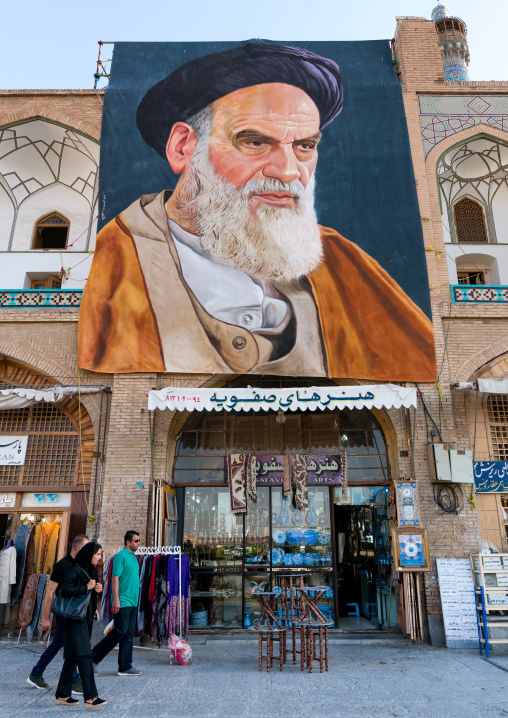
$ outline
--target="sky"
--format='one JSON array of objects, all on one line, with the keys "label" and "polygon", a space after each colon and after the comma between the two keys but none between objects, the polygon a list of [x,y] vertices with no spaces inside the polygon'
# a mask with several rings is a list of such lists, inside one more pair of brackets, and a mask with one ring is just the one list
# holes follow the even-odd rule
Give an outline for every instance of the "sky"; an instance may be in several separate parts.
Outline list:
[{"label": "sky", "polygon": [[[427,0],[366,0],[354,2],[341,0],[259,0],[248,2],[244,0],[110,0],[93,2],[81,0],[26,0],[22,7],[11,1],[2,8],[2,38],[0,44],[0,89],[72,89],[93,87],[99,41],[239,41],[255,38],[278,40],[368,40],[393,38],[397,16],[417,16],[430,18],[434,3]],[[470,80],[508,80],[508,0],[450,0],[448,7],[451,14],[461,17],[467,23],[471,61],[469,69]],[[111,46],[104,46],[104,60],[111,58]]]}]

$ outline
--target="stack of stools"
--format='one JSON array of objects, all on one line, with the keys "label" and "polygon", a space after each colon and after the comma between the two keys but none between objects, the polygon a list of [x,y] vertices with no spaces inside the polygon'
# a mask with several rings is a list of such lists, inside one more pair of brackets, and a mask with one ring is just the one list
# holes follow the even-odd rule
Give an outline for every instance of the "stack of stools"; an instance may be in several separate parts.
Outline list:
[{"label": "stack of stools", "polygon": [[296,664],[296,656],[301,651],[296,649],[296,636],[301,633],[296,624],[302,615],[304,610],[304,604],[301,595],[295,591],[296,587],[304,587],[304,574],[278,574],[277,576],[280,580],[281,595],[282,599],[281,609],[283,622],[286,627],[291,629],[292,643],[291,648],[289,652],[293,654],[293,663]]},{"label": "stack of stools", "polygon": [[[276,617],[276,605],[280,597],[280,592],[257,592],[252,594],[258,602],[262,610],[260,618],[253,623],[251,630],[258,632],[259,662],[259,670],[262,671],[263,660],[266,660],[267,672],[269,672],[275,660],[279,660],[280,670],[283,671],[283,665],[287,658],[286,639],[287,628],[283,624],[283,622]],[[279,645],[279,654],[274,656],[274,644],[276,641]],[[263,654],[263,644],[266,643],[266,655]]]},{"label": "stack of stools", "polygon": [[296,625],[300,632],[301,672],[306,666],[311,673],[314,661],[319,661],[320,667],[320,672],[328,671],[328,628],[333,625],[321,611],[318,607],[318,603],[329,590],[329,586],[315,586],[311,587],[296,587],[295,592],[300,595],[304,605],[300,618],[296,620]]}]

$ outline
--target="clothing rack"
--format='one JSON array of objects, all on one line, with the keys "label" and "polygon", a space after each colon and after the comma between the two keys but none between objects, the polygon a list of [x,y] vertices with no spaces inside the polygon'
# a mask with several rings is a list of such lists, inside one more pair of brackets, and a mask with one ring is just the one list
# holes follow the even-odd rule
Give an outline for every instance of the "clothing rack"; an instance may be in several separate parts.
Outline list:
[{"label": "clothing rack", "polygon": [[135,553],[135,555],[153,555],[160,554],[173,556],[179,559],[179,627],[180,631],[179,634],[182,639],[182,587],[181,562],[181,546],[140,546]]}]

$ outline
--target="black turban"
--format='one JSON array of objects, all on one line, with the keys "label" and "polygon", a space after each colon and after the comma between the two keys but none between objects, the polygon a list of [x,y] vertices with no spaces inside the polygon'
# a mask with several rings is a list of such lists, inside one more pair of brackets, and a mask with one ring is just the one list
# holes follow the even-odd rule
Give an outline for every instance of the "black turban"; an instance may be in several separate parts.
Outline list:
[{"label": "black turban", "polygon": [[136,123],[145,142],[165,158],[165,148],[173,125],[179,121],[185,121],[213,102],[239,89],[261,84],[280,83],[296,86],[305,92],[314,102],[320,112],[320,128],[325,127],[341,112],[343,104],[343,86],[338,65],[333,61],[300,48],[259,43],[249,43],[238,48],[197,58],[181,66],[149,90],[138,105]]}]

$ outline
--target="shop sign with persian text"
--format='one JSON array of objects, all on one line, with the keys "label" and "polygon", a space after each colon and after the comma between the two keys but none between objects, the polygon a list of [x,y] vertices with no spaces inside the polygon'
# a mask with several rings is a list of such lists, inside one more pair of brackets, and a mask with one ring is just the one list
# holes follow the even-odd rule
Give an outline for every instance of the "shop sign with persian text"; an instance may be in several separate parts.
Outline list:
[{"label": "shop sign with persian text", "polygon": [[[310,485],[338,485],[342,483],[341,462],[339,455],[306,455],[307,467],[307,483]],[[264,455],[262,456],[256,456],[257,461],[256,470],[257,485],[282,485],[283,481],[283,456]]]},{"label": "shop sign with persian text", "polygon": [[27,449],[28,436],[12,436],[0,435],[0,466],[10,466],[23,465],[25,462],[26,449]]},{"label": "shop sign with persian text", "polygon": [[475,488],[477,493],[504,493],[508,492],[508,461],[481,461],[474,463],[474,474]]}]

